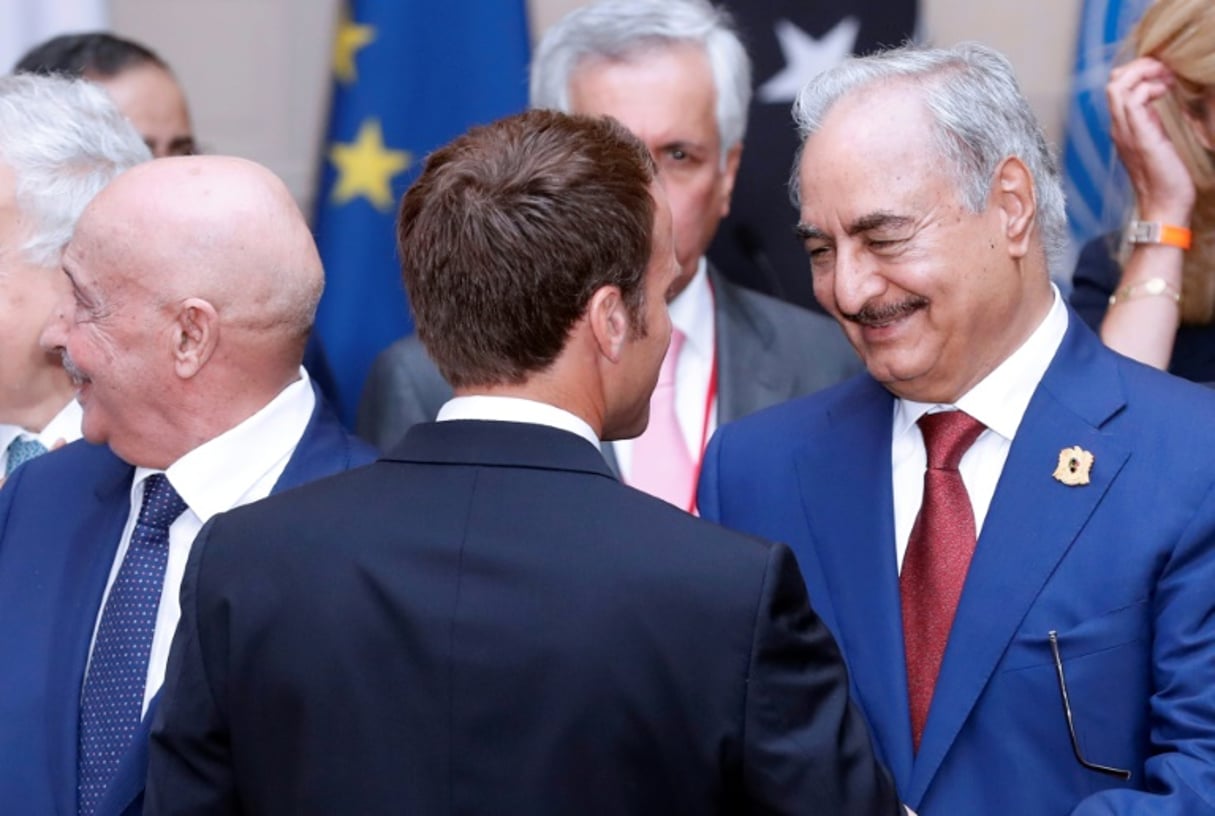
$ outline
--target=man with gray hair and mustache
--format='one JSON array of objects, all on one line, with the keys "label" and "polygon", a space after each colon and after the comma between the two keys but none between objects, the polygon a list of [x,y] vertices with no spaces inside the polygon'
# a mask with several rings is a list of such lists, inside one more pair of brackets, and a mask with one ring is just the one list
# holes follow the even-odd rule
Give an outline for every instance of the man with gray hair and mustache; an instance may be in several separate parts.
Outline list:
[{"label": "man with gray hair and mustache", "polygon": [[56,299],[68,288],[59,267],[62,254],[81,211],[97,192],[122,171],[151,157],[143,141],[100,89],[88,84],[57,78],[0,76],[0,359],[0,477],[5,477],[22,463],[56,446],[80,438],[81,411],[73,398],[74,388],[56,355],[39,348],[39,335]]},{"label": "man with gray hair and mustache", "polygon": [[1057,165],[1005,58],[979,45],[944,50],[900,49],[847,61],[808,84],[794,109],[804,141],[796,172],[800,225],[818,298],[843,327],[869,372],[839,386],[727,426],[710,444],[699,491],[704,516],[793,547],[816,609],[840,642],[861,705],[902,798],[922,816],[1029,814],[1194,814],[1215,812],[1215,409],[1215,393],[1112,353],[1064,304],[1049,275],[1058,266],[1066,219]]},{"label": "man with gray hair and mustache", "polygon": [[5,812],[115,816],[142,811],[148,735],[179,613],[178,589],[194,537],[212,515],[373,459],[372,449],[347,434],[315,390],[300,363],[324,277],[309,228],[283,183],[260,164],[218,156],[167,158],[141,164],[116,177],[86,208],[63,256],[61,290],[41,339],[47,353],[60,353],[77,386],[84,439],[20,467],[0,492],[0,802]]}]

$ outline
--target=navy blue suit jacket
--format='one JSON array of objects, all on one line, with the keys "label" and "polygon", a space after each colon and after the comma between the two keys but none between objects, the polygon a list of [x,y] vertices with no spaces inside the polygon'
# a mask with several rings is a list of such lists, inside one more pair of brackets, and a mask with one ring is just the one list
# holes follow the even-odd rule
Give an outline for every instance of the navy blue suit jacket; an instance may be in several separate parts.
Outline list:
[{"label": "navy blue suit jacket", "polygon": [[[77,812],[77,758],[79,703],[86,662],[99,605],[129,509],[129,492],[134,469],[105,447],[80,441],[21,466],[0,492],[0,813],[74,816]],[[318,394],[317,407],[288,464],[274,487],[275,493],[372,460],[375,451],[346,432]],[[140,813],[146,772],[147,732],[158,701],[154,699],[129,751],[122,760],[114,782],[98,804],[97,816]]]},{"label": "navy blue suit jacket", "polygon": [[789,549],[726,531],[618,483],[593,445],[566,431],[516,423],[460,421],[416,425],[397,448],[375,465],[217,516],[199,535],[183,580],[181,617],[151,743],[147,814],[526,814],[532,816],[761,813],[900,814],[889,778],[873,759],[863,721],[848,700],[847,679],[832,641],[809,607]]},{"label": "navy blue suit jacket", "polygon": [[[867,375],[812,397],[785,404],[723,428],[709,446],[700,488],[701,513],[732,527],[786,542],[794,549],[813,603],[841,645],[859,701],[905,801],[922,816],[1108,814],[1189,815],[1215,813],[1215,393],[1118,356],[1107,348],[1070,312],[1068,333],[1027,409],[1011,447],[971,562],[919,753],[912,753],[892,506],[891,457],[892,395]],[[1086,760],[1132,771],[1127,782],[1082,767],[1073,754],[1048,634],[1056,631],[1078,738]],[[1062,449],[1078,446],[1094,455],[1090,484],[1070,487],[1052,477]]]}]

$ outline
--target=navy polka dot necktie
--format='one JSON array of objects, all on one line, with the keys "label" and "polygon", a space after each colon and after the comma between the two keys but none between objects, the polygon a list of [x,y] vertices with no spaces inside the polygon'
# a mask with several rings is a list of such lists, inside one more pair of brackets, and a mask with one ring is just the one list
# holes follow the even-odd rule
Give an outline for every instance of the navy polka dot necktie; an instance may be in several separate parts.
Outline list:
[{"label": "navy polka dot necktie", "polygon": [[79,744],[78,811],[81,816],[91,816],[128,748],[141,719],[147,669],[167,561],[169,528],[187,506],[163,474],[154,474],[145,480],[142,506],[128,548],[103,609],[81,698]]}]

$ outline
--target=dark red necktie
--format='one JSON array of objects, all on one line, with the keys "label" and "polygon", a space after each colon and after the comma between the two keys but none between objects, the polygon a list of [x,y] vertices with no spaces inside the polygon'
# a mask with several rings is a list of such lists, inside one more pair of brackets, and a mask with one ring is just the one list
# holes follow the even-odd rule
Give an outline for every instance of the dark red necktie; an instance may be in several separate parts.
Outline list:
[{"label": "dark red necktie", "polygon": [[973,510],[958,467],[964,454],[986,427],[982,423],[959,410],[923,415],[918,422],[925,442],[927,457],[922,504],[911,533],[900,576],[900,587],[911,719],[914,745],[918,750],[955,613],[976,542],[976,529]]}]

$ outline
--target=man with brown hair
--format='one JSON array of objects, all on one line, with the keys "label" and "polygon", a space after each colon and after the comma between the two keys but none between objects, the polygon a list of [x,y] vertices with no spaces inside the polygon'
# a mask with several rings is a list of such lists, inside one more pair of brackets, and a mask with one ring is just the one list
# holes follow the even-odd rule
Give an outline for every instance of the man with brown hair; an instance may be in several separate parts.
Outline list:
[{"label": "man with brown hair", "polygon": [[[742,150],[751,87],[749,58],[727,12],[704,0],[603,0],[575,9],[547,31],[531,63],[531,106],[616,119],[648,147],[670,203],[679,272],[668,293],[673,338],[651,404],[652,422],[642,436],[605,445],[604,454],[624,482],[694,512],[695,481],[706,442],[717,427],[768,406],[830,386],[862,370],[859,360],[830,319],[737,286],[704,257],[730,202]],[[386,450],[414,423],[432,419],[451,391],[417,340],[409,336],[379,355],[368,377],[359,416],[358,432]]]},{"label": "man with brown hair", "polygon": [[850,704],[847,680],[833,643],[811,609],[787,548],[723,531],[616,481],[598,451],[599,441],[640,433],[671,331],[664,296],[677,271],[670,211],[643,146],[615,122],[535,110],[473,131],[435,153],[403,201],[399,223],[400,256],[422,340],[456,392],[433,423],[416,425],[391,455],[367,469],[220,517],[199,535],[183,587],[183,612],[152,747],[148,813],[362,813],[695,814],[738,813],[898,814],[888,777],[872,757],[865,726]]}]

